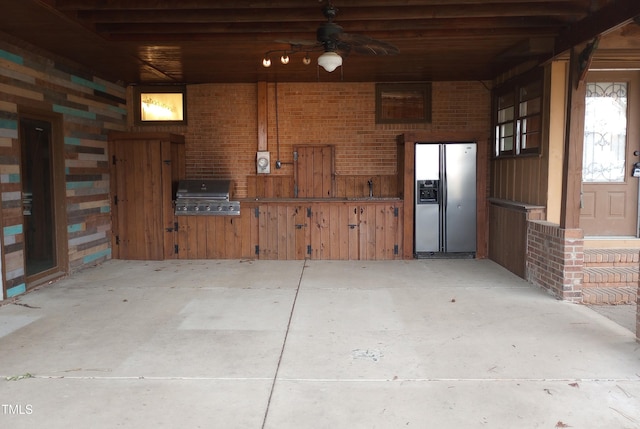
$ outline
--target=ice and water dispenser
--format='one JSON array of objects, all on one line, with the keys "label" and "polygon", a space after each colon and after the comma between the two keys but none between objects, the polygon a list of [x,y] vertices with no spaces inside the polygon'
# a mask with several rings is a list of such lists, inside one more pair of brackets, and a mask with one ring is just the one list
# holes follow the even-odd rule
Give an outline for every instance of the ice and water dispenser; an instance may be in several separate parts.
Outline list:
[{"label": "ice and water dispenser", "polygon": [[416,186],[417,184],[417,204],[438,204],[439,184],[439,180],[418,180]]}]

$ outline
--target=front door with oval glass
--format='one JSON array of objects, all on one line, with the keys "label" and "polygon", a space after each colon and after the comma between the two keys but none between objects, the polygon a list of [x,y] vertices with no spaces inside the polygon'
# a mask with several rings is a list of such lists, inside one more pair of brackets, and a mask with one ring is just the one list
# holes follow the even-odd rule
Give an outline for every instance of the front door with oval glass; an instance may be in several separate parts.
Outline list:
[{"label": "front door with oval glass", "polygon": [[615,236],[638,237],[638,178],[633,176],[634,164],[640,160],[636,154],[640,149],[639,131],[639,102],[638,73],[625,73],[591,73],[586,84],[585,121],[583,156],[582,192],[580,224],[585,236]]}]

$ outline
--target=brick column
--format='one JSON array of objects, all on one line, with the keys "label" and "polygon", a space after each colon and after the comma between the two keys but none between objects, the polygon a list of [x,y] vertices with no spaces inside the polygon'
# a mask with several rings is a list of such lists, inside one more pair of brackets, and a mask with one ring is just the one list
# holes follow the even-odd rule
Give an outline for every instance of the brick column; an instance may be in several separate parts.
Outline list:
[{"label": "brick column", "polygon": [[577,302],[581,301],[584,258],[584,241],[582,229],[562,229],[559,225],[544,221],[527,221],[527,246],[526,279],[532,283],[545,289],[560,299]]}]

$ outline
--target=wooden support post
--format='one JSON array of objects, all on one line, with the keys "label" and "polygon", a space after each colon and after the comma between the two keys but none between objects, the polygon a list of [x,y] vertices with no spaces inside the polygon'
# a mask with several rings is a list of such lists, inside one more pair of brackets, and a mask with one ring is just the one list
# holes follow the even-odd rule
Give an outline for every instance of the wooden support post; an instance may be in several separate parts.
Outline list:
[{"label": "wooden support post", "polygon": [[563,165],[560,227],[564,229],[579,228],[581,201],[582,169],[586,87],[585,81],[581,80],[579,50],[575,47],[571,49],[567,93],[567,108]]},{"label": "wooden support post", "polygon": [[266,82],[262,81],[257,83],[257,112],[258,144],[257,151],[267,151],[268,133],[268,97],[267,95],[268,87]]}]

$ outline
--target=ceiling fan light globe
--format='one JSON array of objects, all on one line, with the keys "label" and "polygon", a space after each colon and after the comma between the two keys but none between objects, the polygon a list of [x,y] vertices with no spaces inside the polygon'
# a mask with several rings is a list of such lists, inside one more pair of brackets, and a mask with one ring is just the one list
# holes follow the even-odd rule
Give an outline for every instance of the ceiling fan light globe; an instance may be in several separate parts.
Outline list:
[{"label": "ceiling fan light globe", "polygon": [[307,54],[303,59],[303,61],[302,59],[304,65],[309,65],[311,63],[311,59]]},{"label": "ceiling fan light globe", "polygon": [[328,72],[332,72],[338,67],[342,65],[342,57],[335,52],[324,52],[318,59],[318,65],[324,68]]},{"label": "ceiling fan light globe", "polygon": [[267,68],[271,66],[271,60],[269,58],[265,57],[264,59],[263,57],[262,63],[263,67]]},{"label": "ceiling fan light globe", "polygon": [[281,63],[283,64],[287,64],[289,63],[290,59],[288,55],[282,55],[280,59]]}]

